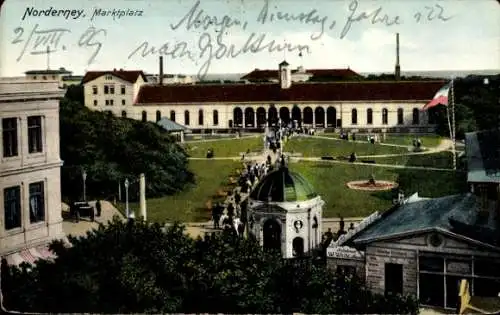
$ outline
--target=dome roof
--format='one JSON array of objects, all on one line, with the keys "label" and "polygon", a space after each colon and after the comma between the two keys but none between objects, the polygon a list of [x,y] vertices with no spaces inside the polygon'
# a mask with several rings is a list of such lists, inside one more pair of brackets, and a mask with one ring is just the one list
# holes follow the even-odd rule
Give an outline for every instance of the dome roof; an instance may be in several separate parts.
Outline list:
[{"label": "dome roof", "polygon": [[250,198],[257,201],[286,202],[306,201],[314,198],[318,195],[308,181],[298,173],[292,172],[286,167],[282,167],[280,169],[270,172],[262,179],[251,193]]}]

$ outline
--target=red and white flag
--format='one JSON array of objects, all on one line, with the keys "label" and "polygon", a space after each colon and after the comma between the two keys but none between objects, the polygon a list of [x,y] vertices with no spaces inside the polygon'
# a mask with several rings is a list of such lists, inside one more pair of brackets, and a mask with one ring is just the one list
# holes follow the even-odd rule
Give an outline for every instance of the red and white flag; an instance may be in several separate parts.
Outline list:
[{"label": "red and white flag", "polygon": [[448,105],[448,96],[450,88],[450,84],[447,84],[441,88],[435,95],[432,100],[423,107],[422,110],[423,111],[441,104],[442,105]]}]

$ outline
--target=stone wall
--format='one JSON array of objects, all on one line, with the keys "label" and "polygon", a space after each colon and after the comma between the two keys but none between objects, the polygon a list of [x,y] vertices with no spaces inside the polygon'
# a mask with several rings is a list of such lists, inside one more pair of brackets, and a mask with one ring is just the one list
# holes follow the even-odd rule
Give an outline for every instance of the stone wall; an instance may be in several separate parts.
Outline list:
[{"label": "stone wall", "polygon": [[403,264],[403,294],[408,294],[417,295],[417,254],[415,250],[405,249],[395,249],[380,247],[375,244],[373,245],[369,245],[366,250],[366,284],[371,290],[377,293],[383,294],[385,290],[385,264],[388,263]]}]

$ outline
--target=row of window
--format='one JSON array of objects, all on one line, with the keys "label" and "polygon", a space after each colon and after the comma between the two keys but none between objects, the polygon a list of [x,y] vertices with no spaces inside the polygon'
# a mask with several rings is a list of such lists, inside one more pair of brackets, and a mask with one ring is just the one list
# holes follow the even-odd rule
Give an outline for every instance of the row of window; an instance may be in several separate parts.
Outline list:
[{"label": "row of window", "polygon": [[[13,186],[4,189],[4,226],[5,230],[9,230],[22,227],[22,209],[21,186]],[[41,222],[45,220],[45,196],[44,181],[29,184],[29,216],[31,224]]]},{"label": "row of window", "polygon": [[[414,108],[412,112],[412,124],[417,125],[420,123],[420,112],[418,108]],[[404,111],[401,107],[397,111],[397,124],[401,125],[404,124]],[[351,125],[358,125],[358,113],[357,109],[352,109],[351,116]],[[366,124],[370,125],[373,124],[373,111],[370,107],[367,111],[366,119]],[[382,111],[382,124],[387,126],[388,122],[388,111],[385,107]],[[200,109],[198,112],[198,124],[203,126],[204,122],[204,111]],[[184,125],[190,125],[190,113],[186,110],[184,113]],[[213,125],[218,125],[219,121],[218,116],[218,111],[214,109],[213,114]],[[142,121],[147,122],[147,112],[143,110],[142,115]],[[175,121],[175,111],[171,110],[170,113],[170,120]],[[157,110],[156,115],[156,121],[159,121],[161,118],[161,112]],[[126,113],[124,110],[122,113],[122,117],[126,117]],[[429,123],[433,123],[431,120]]]},{"label": "row of window", "polygon": [[[415,108],[412,111],[412,124],[417,125],[420,123],[420,113],[419,109]],[[397,111],[397,124],[401,125],[404,124],[404,111],[401,107]],[[358,113],[357,109],[352,109],[351,114],[351,124],[354,125],[358,124]],[[370,125],[373,124],[373,111],[370,107],[367,111],[366,120],[366,124]],[[382,111],[382,124],[387,126],[388,122],[388,111],[385,107]]]},{"label": "row of window", "polygon": [[[42,78],[43,80],[47,80],[49,78],[45,75],[43,75]],[[55,80],[56,78],[56,76],[54,75],[52,75],[52,79]],[[33,76],[33,79],[36,80],[37,78],[37,76]]]},{"label": "row of window", "polygon": [[[115,86],[113,85],[104,85],[104,89],[103,90],[104,94],[115,94]],[[120,91],[122,95],[126,94],[126,87],[125,85],[121,85]],[[98,86],[94,85],[93,87],[92,85],[93,94],[96,95],[98,94]]]},{"label": "row of window", "polygon": [[[18,130],[18,118],[3,118],[2,121],[3,156],[4,157],[13,157],[19,155]],[[30,154],[43,152],[42,131],[42,116],[31,116],[27,118],[28,132],[28,151]]]},{"label": "row of window", "polygon": [[[114,104],[114,99],[106,99],[105,101],[105,105],[108,106],[113,106]],[[98,100],[94,100],[93,103],[94,106],[98,106],[99,105]],[[122,105],[126,105],[126,100],[122,99],[121,102]]]},{"label": "row of window", "polygon": [[[199,110],[198,115],[198,124],[200,125],[204,125],[204,112],[203,110]],[[214,109],[213,114],[213,125],[217,126],[219,124],[219,120],[218,111]],[[189,111],[186,110],[184,113],[184,125],[190,125],[190,115]],[[169,119],[175,122],[176,120],[176,114],[174,110],[170,111],[170,115]],[[156,120],[157,122],[162,119],[161,111],[156,111]],[[142,115],[142,121],[145,122],[147,121],[147,112],[143,110]],[[122,117],[126,118],[127,116],[126,112],[122,110]]]}]

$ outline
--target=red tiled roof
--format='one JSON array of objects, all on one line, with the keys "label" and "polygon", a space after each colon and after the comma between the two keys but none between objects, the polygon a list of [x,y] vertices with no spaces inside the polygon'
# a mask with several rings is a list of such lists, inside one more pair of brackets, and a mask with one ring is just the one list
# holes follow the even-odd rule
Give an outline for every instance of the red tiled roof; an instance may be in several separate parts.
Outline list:
[{"label": "red tiled roof", "polygon": [[[314,76],[319,77],[327,77],[348,78],[360,76],[359,74],[354,71],[350,69],[305,69],[305,72]],[[243,80],[259,80],[274,79],[278,79],[278,70],[264,70],[256,69],[241,78]],[[292,74],[297,73],[299,70],[292,70]]]},{"label": "red tiled roof", "polygon": [[119,78],[134,84],[141,75],[143,80],[147,82],[147,79],[143,71],[137,70],[113,70],[111,71],[88,71],[85,75],[82,80],[82,85],[88,82],[96,79],[104,75],[113,75]]},{"label": "red tiled roof", "polygon": [[279,84],[232,84],[210,85],[143,85],[140,89],[135,104],[184,103],[227,102],[233,103],[246,102],[276,102],[285,101],[297,102],[318,101],[323,102],[334,101],[426,101],[432,99],[436,92],[444,85],[444,81],[417,81],[383,82],[347,82],[325,83],[295,83],[288,89],[281,89]]}]

